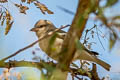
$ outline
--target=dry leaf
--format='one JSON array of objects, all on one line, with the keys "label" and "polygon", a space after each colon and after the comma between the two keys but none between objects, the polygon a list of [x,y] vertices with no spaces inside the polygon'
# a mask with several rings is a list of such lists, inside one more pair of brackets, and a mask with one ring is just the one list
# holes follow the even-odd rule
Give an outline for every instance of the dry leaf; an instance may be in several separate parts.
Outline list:
[{"label": "dry leaf", "polygon": [[5,3],[9,1],[6,0],[0,0],[0,3]]},{"label": "dry leaf", "polygon": [[26,0],[21,0],[22,2],[26,2]]},{"label": "dry leaf", "polygon": [[6,20],[10,20],[8,21],[12,20],[12,16],[10,14],[8,10],[4,13],[6,13]]},{"label": "dry leaf", "polygon": [[37,0],[27,0],[28,5],[29,4]]},{"label": "dry leaf", "polygon": [[15,4],[15,6],[19,8],[20,13],[22,13],[26,14],[26,10],[30,9],[26,6],[21,5],[23,4],[18,5],[20,4]]},{"label": "dry leaf", "polygon": [[20,6],[20,13],[22,13],[26,14],[26,10],[30,9],[26,6],[22,6],[21,8]]},{"label": "dry leaf", "polygon": [[36,7],[37,5],[37,9],[38,7],[44,15],[46,11],[48,14],[53,14],[53,12],[48,9],[45,5],[40,3],[40,2],[36,1],[38,2],[34,3]]},{"label": "dry leaf", "polygon": [[30,4],[31,2],[31,0],[27,0],[27,3]]},{"label": "dry leaf", "polygon": [[6,22],[5,34],[6,36],[10,30],[13,23],[13,22],[14,21],[10,22],[7,24]]},{"label": "dry leaf", "polygon": [[18,4],[13,4],[17,7],[20,7],[20,5]]}]

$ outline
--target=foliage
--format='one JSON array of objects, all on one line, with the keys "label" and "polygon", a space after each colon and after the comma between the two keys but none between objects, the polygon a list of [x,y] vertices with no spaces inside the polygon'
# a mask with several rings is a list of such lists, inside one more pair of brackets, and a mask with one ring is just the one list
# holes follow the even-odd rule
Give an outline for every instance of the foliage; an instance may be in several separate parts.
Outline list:
[{"label": "foliage", "polygon": [[1,8],[0,13],[0,17],[1,25],[2,27],[4,23],[6,20],[6,24],[5,35],[7,35],[11,28],[13,23],[14,23],[13,17],[12,16],[9,11],[5,6],[4,8],[4,4],[10,2],[14,5],[19,9],[20,13],[26,14],[26,11],[30,8],[28,7],[23,5],[22,3],[31,4],[33,3],[36,7],[40,9],[43,14],[45,14],[46,11],[48,14],[53,14],[53,12],[47,8],[44,4],[41,3],[37,0],[21,0],[21,4],[15,3],[10,0],[9,1],[7,0],[0,0],[0,3],[2,3],[0,6],[0,10]]}]

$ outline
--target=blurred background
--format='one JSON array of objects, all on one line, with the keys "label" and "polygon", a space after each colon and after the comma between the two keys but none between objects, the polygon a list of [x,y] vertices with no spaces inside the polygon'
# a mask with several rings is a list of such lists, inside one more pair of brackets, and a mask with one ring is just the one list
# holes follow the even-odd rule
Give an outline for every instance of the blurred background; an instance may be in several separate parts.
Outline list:
[{"label": "blurred background", "polygon": [[[30,29],[34,27],[34,25],[38,20],[43,19],[50,20],[55,26],[59,28],[62,25],[72,24],[71,23],[74,17],[74,14],[70,14],[60,9],[62,8],[59,7],[62,7],[71,11],[74,13],[76,12],[76,11],[78,0],[51,0],[41,0],[40,2],[46,5],[48,8],[49,9],[55,13],[53,14],[42,14],[40,10],[36,8],[33,4],[28,5],[31,9],[26,12],[28,14],[20,14],[18,9],[12,4],[11,3],[7,3],[5,4],[6,8],[10,10],[10,12],[14,19],[14,23],[8,35],[6,36],[4,35],[4,31],[5,27],[4,26],[0,28],[0,59],[1,59],[9,55],[26,46],[37,40],[37,38],[34,32],[31,32]],[[110,52],[109,50],[109,44],[108,39],[109,41],[108,35],[109,37],[108,31],[109,30],[104,27],[100,27],[100,21],[94,21],[94,14],[91,14],[85,29],[93,27],[95,23],[98,27],[98,29],[102,32],[99,32],[100,34],[105,36],[105,38],[100,37],[100,39],[105,49],[103,49],[103,48],[97,36],[97,34],[94,39],[90,39],[89,41],[91,42],[95,42],[97,44],[93,44],[90,48],[94,51],[96,51],[100,54],[99,57],[100,58],[105,61],[109,63],[112,66],[110,72],[108,72],[98,65],[98,72],[100,76],[101,77],[106,76],[110,76],[111,79],[115,80],[119,80],[120,78],[120,67],[119,69],[120,63],[120,44],[119,40]],[[40,48],[39,47],[37,43],[36,45],[22,52],[16,56],[10,59],[11,60],[26,60],[30,61],[34,57],[32,54],[32,50],[33,52],[36,48]],[[22,76],[25,77],[26,75],[30,76],[30,75],[34,76],[33,80],[39,80],[39,77],[40,71],[34,68],[14,68],[13,70],[23,73]],[[116,5],[111,7],[112,8],[107,8],[104,14],[108,17],[110,17],[114,15],[119,15],[120,13],[120,9],[119,11],[120,5],[120,0]],[[45,54],[41,51],[37,52],[37,55],[43,58]],[[102,0],[100,4],[102,7],[106,2],[106,0]],[[0,70],[0,75],[4,69],[2,67]],[[32,73],[27,74],[28,70],[32,71]],[[67,31],[69,29],[67,28],[63,30]],[[18,1],[16,1],[16,3],[21,3]],[[13,1],[15,2],[15,0],[10,0]],[[70,78],[69,76],[68,80]],[[82,42],[82,37],[81,40]],[[84,34],[83,35],[84,37]]]}]

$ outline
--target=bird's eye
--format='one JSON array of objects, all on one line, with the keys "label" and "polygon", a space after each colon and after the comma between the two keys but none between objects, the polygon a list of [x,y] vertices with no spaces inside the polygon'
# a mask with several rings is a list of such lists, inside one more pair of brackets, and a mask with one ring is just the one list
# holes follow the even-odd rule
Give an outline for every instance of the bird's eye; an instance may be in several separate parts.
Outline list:
[{"label": "bird's eye", "polygon": [[44,25],[40,25],[40,26],[37,27],[40,28],[44,27]]},{"label": "bird's eye", "polygon": [[46,27],[48,25],[41,25],[39,26],[37,27],[39,28]]},{"label": "bird's eye", "polygon": [[43,25],[38,26],[41,28],[45,26]]}]

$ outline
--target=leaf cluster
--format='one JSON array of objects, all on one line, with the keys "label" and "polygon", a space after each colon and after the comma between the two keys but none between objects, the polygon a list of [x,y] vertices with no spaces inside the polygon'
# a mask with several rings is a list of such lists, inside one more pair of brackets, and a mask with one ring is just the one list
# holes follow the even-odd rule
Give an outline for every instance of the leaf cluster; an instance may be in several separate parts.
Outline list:
[{"label": "leaf cluster", "polygon": [[12,17],[9,11],[5,8],[4,10],[2,9],[1,8],[0,15],[0,19],[1,25],[2,27],[6,20],[6,22],[5,35],[7,35],[11,28],[13,23],[14,22]]},{"label": "leaf cluster", "polygon": [[0,6],[1,6],[0,9],[1,9],[0,13],[0,17],[1,25],[2,27],[6,20],[5,36],[6,35],[7,35],[11,28],[13,23],[14,23],[12,15],[9,10],[10,9],[7,9],[4,5],[4,3],[8,3],[9,2],[18,8],[20,13],[25,14],[26,14],[26,11],[29,10],[29,7],[22,4],[24,3],[29,4],[29,5],[33,3],[36,7],[40,9],[40,11],[44,14],[46,14],[46,12],[49,14],[53,14],[53,12],[47,8],[44,4],[41,3],[37,0],[21,0],[21,4],[16,3],[11,1],[11,0],[10,1],[6,0],[0,0],[0,3],[2,3]]}]

